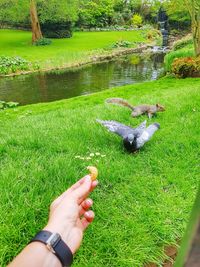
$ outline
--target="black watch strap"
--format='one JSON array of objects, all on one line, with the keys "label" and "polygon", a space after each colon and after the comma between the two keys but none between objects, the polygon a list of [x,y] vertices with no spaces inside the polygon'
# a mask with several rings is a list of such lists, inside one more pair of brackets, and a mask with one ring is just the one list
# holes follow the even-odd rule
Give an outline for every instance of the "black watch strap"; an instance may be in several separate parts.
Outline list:
[{"label": "black watch strap", "polygon": [[63,267],[70,267],[73,261],[73,255],[70,249],[66,244],[61,238],[59,234],[55,233],[51,233],[50,231],[42,230],[30,241],[30,243],[36,241],[41,242],[47,245],[47,248],[58,257],[61,262]]}]

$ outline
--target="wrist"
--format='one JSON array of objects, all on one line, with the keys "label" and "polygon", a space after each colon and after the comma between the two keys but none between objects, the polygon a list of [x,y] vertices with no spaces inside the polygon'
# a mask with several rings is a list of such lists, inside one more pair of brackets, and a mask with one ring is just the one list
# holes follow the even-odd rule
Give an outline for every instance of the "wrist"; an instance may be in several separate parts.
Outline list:
[{"label": "wrist", "polygon": [[59,224],[59,226],[56,226],[58,225],[48,223],[44,228],[44,229],[42,230],[47,231],[54,233],[58,233],[61,237],[64,242],[68,245],[69,242],[68,233],[69,232],[68,227],[67,227],[63,225],[63,226]]},{"label": "wrist", "polygon": [[83,236],[83,231],[76,228],[75,229],[71,226],[69,224],[64,226],[64,225],[57,224],[57,226],[54,222],[54,224],[49,223],[44,227],[43,231],[44,230],[60,234],[60,235],[62,239],[67,245],[71,251],[73,255],[74,255],[77,250],[79,249]]},{"label": "wrist", "polygon": [[35,242],[40,242],[44,244],[49,251],[57,257],[60,261],[63,267],[70,267],[73,261],[73,255],[70,249],[67,244],[63,241],[59,233],[55,232],[47,231],[48,230],[43,230],[36,234],[36,235],[30,242],[30,243]]}]

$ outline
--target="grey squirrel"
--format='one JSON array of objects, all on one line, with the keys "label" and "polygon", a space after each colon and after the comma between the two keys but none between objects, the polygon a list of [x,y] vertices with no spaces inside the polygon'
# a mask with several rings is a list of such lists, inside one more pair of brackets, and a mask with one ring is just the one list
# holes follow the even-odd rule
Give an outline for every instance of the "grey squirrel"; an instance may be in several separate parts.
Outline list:
[{"label": "grey squirrel", "polygon": [[106,102],[109,103],[115,104],[127,107],[131,109],[132,111],[131,115],[132,117],[136,117],[141,115],[143,114],[147,114],[150,119],[156,112],[161,112],[165,111],[165,107],[159,104],[153,105],[142,104],[144,105],[132,106],[132,105],[128,103],[128,101],[121,98],[109,98],[111,99],[107,99]]}]

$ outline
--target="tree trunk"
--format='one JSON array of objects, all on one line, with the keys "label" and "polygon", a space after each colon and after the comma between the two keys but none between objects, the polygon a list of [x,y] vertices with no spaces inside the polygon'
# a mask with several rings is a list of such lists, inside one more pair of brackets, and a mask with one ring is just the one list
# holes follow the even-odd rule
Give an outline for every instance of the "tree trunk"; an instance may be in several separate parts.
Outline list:
[{"label": "tree trunk", "polygon": [[38,18],[36,5],[35,0],[30,0],[30,15],[31,19],[32,35],[32,43],[33,43],[39,39],[42,38],[42,33],[40,28],[40,24]]},{"label": "tree trunk", "polygon": [[192,30],[194,46],[195,51],[195,55],[198,56],[200,55],[200,8],[199,4],[195,3],[195,1],[193,0],[192,3],[192,10],[191,14],[192,24]]},{"label": "tree trunk", "polygon": [[190,218],[184,237],[182,241],[182,244],[180,249],[178,255],[175,265],[172,266],[176,267],[199,267],[200,259],[200,248],[199,250],[200,244],[200,204],[199,206],[200,200],[200,188],[199,188],[194,205],[193,206],[192,212]]},{"label": "tree trunk", "polygon": [[199,21],[195,21],[191,24],[193,24],[192,26],[193,38],[195,53],[196,56],[199,56],[200,54],[200,19]]}]

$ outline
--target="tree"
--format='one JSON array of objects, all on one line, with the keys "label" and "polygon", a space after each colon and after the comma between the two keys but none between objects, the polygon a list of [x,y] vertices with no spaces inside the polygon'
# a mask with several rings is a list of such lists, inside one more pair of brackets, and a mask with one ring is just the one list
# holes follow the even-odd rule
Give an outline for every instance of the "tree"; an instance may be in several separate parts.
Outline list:
[{"label": "tree", "polygon": [[21,0],[20,3],[18,1],[14,0],[0,0],[0,21],[2,24],[15,25],[23,23],[21,24],[25,24],[30,21],[29,20],[30,14],[29,10],[30,8],[30,4],[28,0]]},{"label": "tree", "polygon": [[30,0],[30,16],[31,20],[32,34],[32,43],[33,43],[42,38],[42,34],[39,21],[37,13],[37,9],[36,5],[35,0]]},{"label": "tree", "polygon": [[184,0],[186,6],[190,14],[192,23],[192,30],[194,46],[196,56],[199,56],[200,54],[200,5],[199,0]]},{"label": "tree", "polygon": [[111,24],[112,18],[114,14],[114,0],[80,0],[79,9],[79,19],[78,24],[81,25],[89,27],[103,27]]},{"label": "tree", "polygon": [[198,0],[170,0],[165,4],[167,9],[168,9],[168,12],[174,12],[174,10],[181,12],[184,12],[186,9],[189,14],[190,14],[191,22],[191,26],[193,38],[194,48],[196,56],[199,56],[200,54],[200,1]]},{"label": "tree", "polygon": [[49,1],[43,0],[37,0],[38,4],[38,9],[39,19],[41,24],[41,28],[44,36],[50,38],[62,38],[71,37],[72,35],[72,29],[73,23],[77,20],[78,16],[78,2],[79,0],[47,0]]},{"label": "tree", "polygon": [[80,0],[47,0],[37,0],[38,6],[38,10],[40,22],[43,23],[47,21],[54,22],[60,22],[71,21],[73,22],[77,20],[78,16],[78,4]]},{"label": "tree", "polygon": [[31,24],[32,32],[32,40],[35,41],[43,36],[40,28],[40,24],[46,23],[52,23],[74,21],[77,19],[78,3],[79,0],[47,0],[49,1],[43,0],[0,0],[0,19],[1,23],[2,23],[14,26],[19,25]]}]

